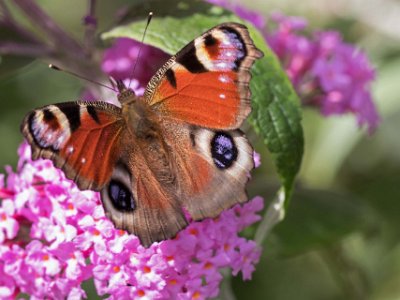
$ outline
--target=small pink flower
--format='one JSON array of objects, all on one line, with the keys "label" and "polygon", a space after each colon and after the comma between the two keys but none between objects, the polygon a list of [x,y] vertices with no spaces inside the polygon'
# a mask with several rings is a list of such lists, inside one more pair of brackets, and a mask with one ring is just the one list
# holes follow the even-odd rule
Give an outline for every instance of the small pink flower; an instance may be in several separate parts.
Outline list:
[{"label": "small pink flower", "polygon": [[258,262],[260,257],[261,253],[260,251],[254,251],[255,246],[255,242],[251,241],[243,241],[238,244],[239,249],[239,259],[235,263],[233,267],[233,274],[236,275],[240,270],[243,274],[243,279],[247,280],[251,279],[251,275],[254,270],[254,262]]},{"label": "small pink flower", "polygon": [[37,275],[47,275],[52,276],[57,274],[60,270],[60,263],[47,249],[43,247],[43,244],[36,240],[34,240],[26,246],[27,255],[26,259],[26,263],[34,270]]},{"label": "small pink flower", "polygon": [[7,238],[8,240],[15,238],[17,234],[19,229],[19,225],[18,223],[14,218],[12,212],[12,203],[6,200],[2,200],[2,207],[0,207],[0,243],[4,242]]},{"label": "small pink flower", "polygon": [[67,297],[67,300],[79,300],[83,298],[87,298],[87,296],[85,292],[82,288],[78,287],[73,287],[69,293]]}]

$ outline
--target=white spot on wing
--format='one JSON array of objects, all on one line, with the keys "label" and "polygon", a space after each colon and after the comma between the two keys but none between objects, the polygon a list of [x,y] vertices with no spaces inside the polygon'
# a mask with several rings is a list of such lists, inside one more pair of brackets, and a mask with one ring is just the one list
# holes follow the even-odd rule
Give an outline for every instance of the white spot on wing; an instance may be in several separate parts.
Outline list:
[{"label": "white spot on wing", "polygon": [[223,83],[227,83],[231,81],[229,77],[227,75],[221,74],[220,76],[219,74],[218,80]]},{"label": "white spot on wing", "polygon": [[219,69],[226,69],[228,67],[227,63],[223,62],[220,62],[216,64],[216,67]]}]

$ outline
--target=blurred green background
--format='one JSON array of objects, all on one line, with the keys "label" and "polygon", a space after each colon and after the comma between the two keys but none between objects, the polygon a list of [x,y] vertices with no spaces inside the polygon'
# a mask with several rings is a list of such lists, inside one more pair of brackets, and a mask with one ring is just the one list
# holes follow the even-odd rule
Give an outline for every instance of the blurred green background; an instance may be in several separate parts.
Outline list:
[{"label": "blurred green background", "polygon": [[[377,71],[377,79],[372,87],[375,101],[382,118],[381,124],[372,137],[357,128],[355,119],[351,116],[323,118],[316,110],[304,109],[303,120],[306,146],[302,169],[298,177],[295,194],[284,222],[278,225],[265,242],[262,258],[251,281],[243,282],[239,276],[233,279],[232,288],[237,299],[400,299],[400,67],[400,1],[390,0],[341,0],[337,1],[319,0],[254,0],[242,2],[247,6],[266,15],[273,11],[280,11],[285,14],[302,16],[309,21],[310,29],[332,29],[340,31],[347,42],[351,42],[365,50]],[[5,56],[0,58],[0,136],[2,140],[0,150],[0,166],[11,165],[15,168],[18,157],[16,150],[22,139],[18,126],[26,112],[36,107],[47,104],[77,99],[84,85],[78,80],[68,75],[48,70],[46,62]],[[80,40],[83,34],[81,18],[86,10],[86,0],[54,1],[37,1],[60,25]],[[255,146],[262,155],[262,167],[257,170],[249,188],[251,194],[265,196],[267,206],[279,184],[267,152],[261,144]],[[111,27],[119,10],[133,1],[98,1],[97,8],[100,31]]]}]

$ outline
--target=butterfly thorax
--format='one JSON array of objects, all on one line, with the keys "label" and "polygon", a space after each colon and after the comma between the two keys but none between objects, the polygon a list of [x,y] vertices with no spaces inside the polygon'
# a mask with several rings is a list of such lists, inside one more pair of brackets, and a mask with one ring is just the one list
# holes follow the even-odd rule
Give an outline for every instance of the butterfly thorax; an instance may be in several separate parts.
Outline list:
[{"label": "butterfly thorax", "polygon": [[158,115],[154,113],[142,97],[136,97],[133,101],[129,101],[122,104],[122,115],[127,125],[130,136],[126,138],[135,142],[137,154],[142,156],[142,161],[144,161],[153,174],[167,189],[171,188],[174,183],[175,179],[174,173],[171,164],[172,164],[170,155],[171,151],[170,146],[166,143],[164,133],[160,126],[160,120]]},{"label": "butterfly thorax", "polygon": [[157,134],[157,118],[153,111],[151,111],[146,103],[142,97],[137,97],[134,95],[132,95],[128,98],[124,98],[125,102],[121,102],[122,106],[122,115],[127,125],[128,129],[132,135],[140,139],[149,139]]}]

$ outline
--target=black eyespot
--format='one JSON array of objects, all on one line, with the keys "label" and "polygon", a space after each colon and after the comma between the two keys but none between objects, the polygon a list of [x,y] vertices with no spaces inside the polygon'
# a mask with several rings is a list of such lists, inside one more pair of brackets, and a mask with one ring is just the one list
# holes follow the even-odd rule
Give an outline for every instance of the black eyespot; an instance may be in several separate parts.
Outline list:
[{"label": "black eyespot", "polygon": [[114,208],[120,211],[132,211],[135,209],[135,205],[133,196],[129,189],[127,189],[125,185],[120,182],[115,180],[111,180],[108,187],[108,193]]},{"label": "black eyespot", "polygon": [[237,158],[238,153],[237,148],[232,137],[228,134],[224,132],[217,132],[211,141],[211,154],[214,162],[217,168],[221,169],[225,169],[230,167]]}]

